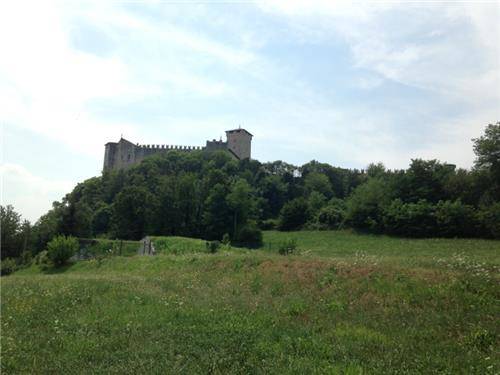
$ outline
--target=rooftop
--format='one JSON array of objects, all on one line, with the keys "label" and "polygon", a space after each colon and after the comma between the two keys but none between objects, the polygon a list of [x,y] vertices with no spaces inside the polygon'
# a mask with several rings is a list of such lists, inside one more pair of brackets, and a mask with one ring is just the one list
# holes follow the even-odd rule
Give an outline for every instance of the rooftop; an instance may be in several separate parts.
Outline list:
[{"label": "rooftop", "polygon": [[241,132],[245,132],[251,136],[253,137],[253,135],[245,129],[239,128],[238,129],[228,130],[227,129],[226,134],[229,133]]}]

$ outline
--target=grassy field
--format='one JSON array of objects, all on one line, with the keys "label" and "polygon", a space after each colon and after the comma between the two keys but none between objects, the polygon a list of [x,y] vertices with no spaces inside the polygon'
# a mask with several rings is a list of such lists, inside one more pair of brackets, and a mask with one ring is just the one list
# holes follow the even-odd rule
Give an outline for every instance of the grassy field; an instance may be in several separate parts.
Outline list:
[{"label": "grassy field", "polygon": [[[78,262],[55,273],[44,274],[35,266],[2,278],[1,373],[263,373],[335,373],[346,374],[429,373],[498,374],[500,370],[499,337],[499,288],[500,242],[477,240],[408,240],[343,232],[265,232],[265,244],[261,250],[222,249],[216,254],[207,254],[204,241],[174,237],[155,239],[158,257],[117,256]],[[283,256],[277,254],[279,243],[292,236],[297,239],[299,250],[297,255]]]},{"label": "grassy field", "polygon": [[80,245],[79,258],[86,257],[99,257],[112,255],[129,256],[135,255],[138,253],[139,241],[127,241],[103,239],[79,239]]}]

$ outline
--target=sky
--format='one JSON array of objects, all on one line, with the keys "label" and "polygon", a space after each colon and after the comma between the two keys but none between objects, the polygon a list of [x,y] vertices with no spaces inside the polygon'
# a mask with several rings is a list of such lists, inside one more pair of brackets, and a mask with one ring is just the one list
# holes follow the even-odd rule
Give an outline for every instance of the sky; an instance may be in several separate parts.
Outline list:
[{"label": "sky", "polygon": [[101,173],[105,143],[123,137],[135,143],[203,146],[206,140],[224,136],[224,131],[240,126],[253,133],[252,157],[262,162],[280,160],[299,165],[315,160],[349,168],[363,168],[372,162],[383,162],[389,169],[406,168],[412,158],[436,159],[470,169],[474,160],[471,139],[480,136],[487,124],[500,121],[500,2],[387,2],[293,1],[221,2],[172,2],[156,1],[134,2],[106,1],[93,2],[7,1],[0,3],[0,67],[1,205],[11,204],[24,217],[34,222],[78,183]]}]

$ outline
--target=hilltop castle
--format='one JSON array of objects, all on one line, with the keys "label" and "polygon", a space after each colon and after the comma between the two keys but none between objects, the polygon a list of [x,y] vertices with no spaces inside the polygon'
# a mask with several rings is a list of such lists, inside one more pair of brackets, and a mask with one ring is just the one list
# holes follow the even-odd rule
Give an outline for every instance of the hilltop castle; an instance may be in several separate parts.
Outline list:
[{"label": "hilltop castle", "polygon": [[226,131],[227,141],[218,140],[206,141],[206,146],[182,146],[160,145],[144,145],[134,144],[126,139],[122,138],[117,142],[108,142],[105,146],[104,165],[103,167],[104,171],[111,170],[125,169],[141,162],[144,158],[155,154],[168,152],[173,150],[187,152],[198,150],[208,151],[225,150],[237,160],[248,159],[251,157],[251,142],[253,135],[246,130],[241,128]]}]

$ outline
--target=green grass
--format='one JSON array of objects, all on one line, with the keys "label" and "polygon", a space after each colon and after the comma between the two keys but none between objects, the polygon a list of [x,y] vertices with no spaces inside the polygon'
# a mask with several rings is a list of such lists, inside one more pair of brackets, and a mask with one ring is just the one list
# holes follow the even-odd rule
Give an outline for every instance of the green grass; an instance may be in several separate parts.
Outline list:
[{"label": "green grass", "polygon": [[182,237],[170,236],[172,237],[152,237],[157,253],[164,254],[171,254],[176,255],[185,254],[189,254],[201,252],[206,252],[206,241],[202,240]]},{"label": "green grass", "polygon": [[139,241],[127,241],[104,239],[80,239],[80,253],[92,256],[103,256],[112,255],[129,256],[136,255],[138,251],[139,245]]},{"label": "green grass", "polygon": [[411,266],[420,265],[432,266],[440,258],[446,259],[459,254],[479,262],[483,262],[491,266],[500,266],[500,241],[496,240],[468,239],[447,239],[443,238],[431,239],[413,239],[393,237],[382,235],[358,234],[348,231],[313,231],[287,232],[269,231],[264,233],[264,249],[273,252],[277,252],[280,243],[287,239],[295,239],[303,255],[310,255],[324,257],[330,257],[350,259],[357,256],[368,256],[375,257],[383,262],[392,262]]},{"label": "green grass", "polygon": [[[57,273],[45,274],[34,266],[1,279],[2,315],[2,373],[266,373],[337,373],[342,374],[435,373],[494,374],[499,372],[499,273],[500,242],[467,240],[403,240],[385,237],[358,235],[346,232],[300,232],[286,233],[266,232],[263,250],[225,249],[216,254],[207,254],[204,241],[179,238],[156,238],[157,257],[111,257],[78,262]],[[299,255],[281,256],[275,252],[279,243],[288,237],[297,237]]]}]

